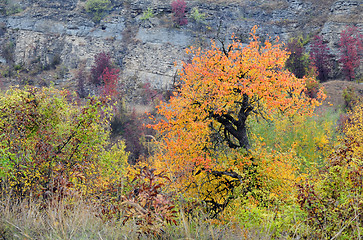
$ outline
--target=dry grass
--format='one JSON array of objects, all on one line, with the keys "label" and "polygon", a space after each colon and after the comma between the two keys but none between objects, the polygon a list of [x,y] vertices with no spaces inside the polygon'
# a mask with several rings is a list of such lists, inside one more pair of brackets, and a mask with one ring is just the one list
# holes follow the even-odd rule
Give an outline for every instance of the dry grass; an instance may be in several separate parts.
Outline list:
[{"label": "dry grass", "polygon": [[82,200],[77,200],[71,207],[67,204],[59,204],[56,206],[47,206],[45,209],[41,209],[40,204],[29,201],[24,201],[16,203],[11,203],[8,201],[2,201],[0,212],[0,236],[3,239],[65,239],[120,239],[126,236],[133,237],[136,233],[131,231],[125,232],[117,230],[121,227],[126,228],[119,223],[113,222],[104,222],[99,218],[97,218],[95,209],[87,205]]},{"label": "dry grass", "polygon": [[[122,225],[122,221],[118,221],[114,219],[105,221],[96,216],[98,212],[96,208],[91,206],[81,199],[75,200],[66,204],[62,203],[52,206],[41,207],[39,202],[28,201],[12,202],[7,199],[0,200],[0,239],[35,239],[39,240],[58,239],[148,239],[240,239],[244,239],[240,228],[231,224],[217,225],[208,223],[202,220],[204,217],[189,219],[182,217],[178,220],[179,225],[167,225],[164,230],[165,233],[159,238],[152,236],[139,236],[136,231],[137,227],[134,221],[129,221],[126,225]],[[252,232],[244,235],[251,236]]]},{"label": "dry grass", "polygon": [[324,88],[327,98],[324,102],[322,108],[327,107],[331,105],[332,104],[334,108],[341,108],[344,104],[343,94],[343,90],[347,88],[347,87],[351,87],[356,90],[355,91],[356,93],[362,97],[363,97],[363,84],[359,84],[355,82],[343,81],[338,80],[334,81],[329,81],[322,84]]},{"label": "dry grass", "polygon": [[109,239],[191,239],[205,240],[224,239],[228,240],[237,239],[284,239],[284,237],[277,238],[274,234],[275,230],[271,227],[271,223],[257,226],[253,229],[243,227],[238,222],[224,222],[224,224],[217,224],[206,219],[206,216],[202,211],[192,217],[184,216],[181,211],[176,225],[165,225],[162,236],[142,235],[138,235],[136,221],[128,221],[126,225],[122,225],[122,217],[119,221],[114,219],[105,221],[96,216],[98,212],[96,208],[91,206],[81,199],[75,200],[66,204],[61,203],[55,206],[49,206],[41,208],[39,202],[27,201],[12,203],[8,200],[1,199],[0,202],[0,239],[24,239],[31,240],[35,239],[39,240],[62,239],[96,239],[100,240]]}]

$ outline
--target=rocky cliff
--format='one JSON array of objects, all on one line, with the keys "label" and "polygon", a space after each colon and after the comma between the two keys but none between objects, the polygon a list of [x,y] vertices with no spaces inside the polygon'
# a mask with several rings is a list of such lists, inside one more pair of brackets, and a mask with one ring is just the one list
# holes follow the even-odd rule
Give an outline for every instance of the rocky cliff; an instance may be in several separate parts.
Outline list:
[{"label": "rocky cliff", "polygon": [[[248,34],[254,25],[259,25],[258,33],[262,36],[268,35],[272,37],[278,36],[285,41],[294,36],[301,35],[305,36],[317,34],[321,34],[328,43],[333,53],[338,54],[337,50],[340,32],[347,26],[357,26],[363,33],[363,2],[359,0],[236,0],[193,0],[187,2],[188,19],[189,23],[181,27],[175,27],[172,21],[172,15],[170,1],[152,0],[113,0],[111,9],[99,23],[94,23],[89,13],[85,11],[85,2],[80,0],[14,0],[12,1],[3,1],[0,19],[0,39],[2,46],[11,46],[13,56],[9,57],[3,51],[0,61],[4,64],[11,59],[13,63],[31,71],[35,63],[44,68],[51,65],[57,60],[72,73],[56,81],[70,81],[76,77],[73,70],[84,64],[90,68],[95,54],[102,51],[110,52],[114,61],[122,70],[122,81],[128,84],[128,88],[136,88],[140,82],[150,81],[155,88],[164,89],[170,88],[176,71],[175,62],[188,59],[183,50],[190,45],[206,46],[212,38],[228,39],[232,32],[241,39],[248,39]],[[201,21],[195,21],[190,17],[191,11],[196,6],[201,14],[205,14],[205,18]],[[152,11],[154,16],[146,20],[142,19],[143,14],[149,7]],[[9,12],[5,11],[10,3],[17,7],[17,11]]]}]

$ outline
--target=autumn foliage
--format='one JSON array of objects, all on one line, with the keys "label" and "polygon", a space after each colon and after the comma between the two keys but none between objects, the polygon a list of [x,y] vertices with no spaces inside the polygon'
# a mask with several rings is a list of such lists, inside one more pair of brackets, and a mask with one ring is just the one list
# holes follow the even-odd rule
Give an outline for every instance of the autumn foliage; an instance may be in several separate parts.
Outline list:
[{"label": "autumn foliage", "polygon": [[[139,101],[150,109],[149,115],[140,116],[139,109],[133,111],[120,96],[118,82],[119,71],[112,66],[109,55],[105,53],[97,55],[91,73],[93,86],[85,85],[84,69],[80,68],[78,91],[57,90],[53,87],[41,88],[25,86],[0,93],[0,238],[19,236],[28,239],[48,238],[77,239],[101,238],[106,239],[178,239],[184,236],[189,239],[236,239],[265,237],[269,239],[360,239],[362,230],[363,198],[363,105],[352,89],[346,89],[343,94],[348,113],[339,121],[340,111],[317,108],[325,98],[316,76],[325,81],[330,70],[326,55],[328,50],[319,36],[313,41],[311,55],[311,68],[303,74],[290,72],[290,67],[302,67],[306,70],[307,57],[303,52],[303,39],[298,39],[288,51],[279,39],[262,41],[255,35],[258,28],[254,27],[250,35],[250,44],[243,43],[232,36],[229,43],[212,43],[208,49],[188,48],[189,60],[181,63],[176,87],[166,99],[148,83],[142,86]],[[352,80],[354,68],[349,68],[349,75]],[[31,220],[30,228],[24,223]],[[234,233],[228,236],[226,229]]]},{"label": "autumn foliage", "polygon": [[0,173],[1,191],[19,198],[27,198],[31,196],[44,199],[62,198],[79,194],[90,195],[106,189],[108,185],[119,184],[120,178],[112,174],[120,174],[126,165],[127,155],[124,151],[125,145],[121,143],[110,146],[108,140],[110,134],[109,123],[112,113],[112,107],[108,103],[108,98],[89,98],[84,105],[79,105],[78,100],[67,91],[59,91],[52,88],[25,88],[24,90],[14,89],[10,90],[0,97]]},{"label": "autumn foliage", "polygon": [[361,57],[363,53],[363,47],[362,43],[363,35],[359,33],[357,27],[350,27],[340,33],[340,41],[339,46],[341,55],[339,60],[342,64],[342,69],[346,79],[350,81],[355,78],[355,69],[359,66]]},{"label": "autumn foliage", "polygon": [[[319,105],[319,101],[324,98],[324,94],[320,91],[316,100],[305,96],[305,78],[298,78],[285,69],[285,63],[289,56],[287,52],[281,49],[281,45],[278,41],[261,43],[255,34],[256,28],[252,29],[250,45],[243,47],[239,41],[234,41],[228,46],[220,50],[213,41],[209,50],[191,48],[186,51],[193,56],[191,63],[183,63],[183,68],[180,74],[180,88],[171,99],[169,103],[163,103],[158,106],[158,112],[162,117],[153,127],[162,136],[157,142],[158,150],[153,158],[155,166],[169,174],[170,179],[175,179],[173,189],[186,190],[202,182],[195,179],[199,177],[199,172],[205,172],[207,177],[209,174],[231,176],[242,181],[244,170],[253,164],[262,164],[257,161],[258,157],[250,152],[254,150],[249,138],[248,131],[248,119],[254,116],[264,118],[272,121],[275,114],[283,114],[289,116],[300,114],[311,114],[315,106]],[[263,160],[264,164],[268,164],[267,169],[280,159],[271,156],[271,161],[267,163]],[[283,160],[281,164],[289,164]],[[283,184],[282,179],[279,184]],[[279,178],[278,174],[274,177]]]},{"label": "autumn foliage", "polygon": [[308,215],[308,224],[313,230],[315,238],[331,238],[340,235],[347,238],[359,235],[361,227],[361,222],[360,217],[363,213],[363,204],[362,200],[363,194],[363,169],[362,165],[363,155],[363,136],[362,132],[363,122],[363,104],[359,102],[350,113],[349,119],[343,129],[344,135],[341,137],[339,147],[328,156],[325,166],[318,171],[317,174],[311,176],[302,183],[298,185],[298,202]]},{"label": "autumn foliage", "polygon": [[102,74],[103,74],[106,68],[112,69],[111,68],[111,63],[110,54],[108,53],[102,52],[95,55],[94,64],[91,69],[90,82],[95,85],[98,86],[103,84],[102,78]]},{"label": "autumn foliage", "polygon": [[189,24],[188,23],[188,21],[186,17],[186,2],[183,0],[176,0],[171,3],[171,4],[173,15],[174,13],[173,20],[177,26],[181,26]]},{"label": "autumn foliage", "polygon": [[287,44],[287,51],[291,53],[286,61],[286,66],[296,77],[301,78],[307,75],[307,69],[309,64],[307,55],[305,53],[305,49],[303,43],[304,39],[301,37],[297,38],[294,38],[290,40]]},{"label": "autumn foliage", "polygon": [[104,84],[102,87],[101,94],[103,96],[108,96],[112,98],[114,98],[118,96],[119,94],[118,87],[119,71],[118,69],[106,67],[103,71],[102,76],[101,74],[100,78]]},{"label": "autumn foliage", "polygon": [[311,61],[317,69],[318,75],[318,79],[321,81],[327,81],[329,74],[331,70],[332,66],[331,58],[329,54],[329,49],[325,43],[323,41],[322,37],[318,35],[316,35],[312,43],[310,55]]}]

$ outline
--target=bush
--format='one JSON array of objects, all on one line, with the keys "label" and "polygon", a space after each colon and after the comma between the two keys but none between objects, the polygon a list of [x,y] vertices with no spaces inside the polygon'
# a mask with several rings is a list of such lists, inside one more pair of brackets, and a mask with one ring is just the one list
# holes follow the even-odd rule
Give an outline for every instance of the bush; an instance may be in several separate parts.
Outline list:
[{"label": "bush", "polygon": [[164,184],[160,183],[163,180],[171,181],[164,173],[157,173],[155,169],[150,168],[147,166],[139,167],[135,169],[134,179],[132,181],[134,185],[123,203],[126,212],[123,223],[125,223],[130,220],[136,219],[137,231],[140,235],[145,234],[151,236],[161,235],[164,231],[163,228],[167,224],[173,223],[176,224],[176,214],[175,207],[170,198],[161,191]]},{"label": "bush", "polygon": [[198,22],[203,22],[205,18],[205,14],[204,13],[200,13],[197,7],[195,7],[192,9],[191,16],[194,20],[195,22],[200,23]]},{"label": "bush", "polygon": [[309,59],[307,55],[305,54],[304,43],[305,42],[303,38],[299,37],[300,38],[294,38],[289,41],[287,45],[287,49],[290,53],[290,55],[286,62],[286,66],[290,72],[294,73],[296,77],[300,78],[304,77],[309,66]]},{"label": "bush", "polygon": [[341,32],[340,44],[339,42],[341,55],[339,60],[343,66],[343,73],[348,81],[352,81],[355,77],[355,70],[360,64],[360,60],[363,53],[363,44],[362,40],[363,38],[363,34],[360,34],[356,27],[351,27]]},{"label": "bush", "polygon": [[104,84],[101,91],[101,95],[106,97],[107,96],[113,98],[111,99],[115,99],[119,94],[118,87],[119,70],[106,67],[101,76],[102,80]]},{"label": "bush", "polygon": [[111,8],[111,1],[109,0],[88,0],[86,3],[85,7],[86,11],[92,14],[93,16],[93,18],[92,18],[94,22],[99,22],[104,16],[106,11],[110,10]]},{"label": "bush", "polygon": [[306,81],[306,89],[305,94],[311,98],[318,98],[318,94],[320,89],[321,89],[321,86],[317,80],[313,79],[310,79]]},{"label": "bush", "polygon": [[62,61],[61,58],[62,57],[58,54],[54,55],[52,60],[50,64],[50,68],[55,69],[57,65],[60,65]]},{"label": "bush", "polygon": [[87,79],[85,71],[85,66],[83,65],[81,65],[77,73],[77,92],[79,97],[81,98],[85,98],[87,94],[87,92],[85,88],[86,79]]},{"label": "bush", "polygon": [[359,97],[356,93],[353,87],[348,87],[344,89],[342,95],[343,95],[344,105],[344,109],[349,110],[349,111],[352,110],[354,105],[359,101]]},{"label": "bush", "polygon": [[311,61],[317,69],[318,73],[318,79],[321,81],[327,81],[329,74],[331,70],[332,66],[331,56],[329,54],[329,49],[325,43],[323,41],[322,37],[317,35],[314,39],[312,43],[311,49],[310,56]]},{"label": "bush", "polygon": [[22,11],[23,10],[19,4],[17,3],[15,3],[11,0],[1,0],[0,3],[0,12],[3,14],[7,15],[11,15],[16,14]]},{"label": "bush", "polygon": [[12,64],[14,61],[14,43],[9,41],[10,42],[5,43],[2,47],[2,55],[8,64]]},{"label": "bush", "polygon": [[173,2],[172,3],[171,5],[173,14],[173,20],[176,25],[176,26],[180,26],[187,25],[188,23],[188,21],[186,17],[186,2],[183,0],[177,0]]},{"label": "bush", "polygon": [[350,117],[343,128],[344,137],[340,142],[340,147],[333,152],[326,161],[326,165],[316,174],[313,175],[304,182],[298,185],[298,201],[301,207],[308,215],[308,224],[312,229],[314,233],[313,238],[318,239],[334,239],[339,236],[342,239],[359,239],[360,233],[362,229],[362,224],[361,217],[363,213],[363,167],[362,163],[363,149],[363,136],[362,132],[363,122],[363,103],[354,107]]},{"label": "bush", "polygon": [[98,53],[95,57],[94,64],[91,69],[90,82],[95,85],[98,86],[102,85],[103,83],[102,79],[102,75],[106,68],[112,69],[111,68],[111,64],[110,55],[109,53],[101,52],[102,53]]},{"label": "bush", "polygon": [[141,20],[145,21],[150,19],[150,18],[154,17],[153,12],[151,7],[147,7],[149,8],[147,10],[143,12],[143,17],[142,15]]},{"label": "bush", "polygon": [[124,151],[123,143],[110,147],[109,139],[110,131],[109,125],[112,109],[107,103],[108,99],[94,98],[88,99],[84,106],[79,106],[68,91],[58,91],[52,88],[26,88],[23,90],[13,89],[0,96],[0,127],[1,131],[0,146],[0,172],[1,192],[11,194],[17,198],[35,197],[44,199],[57,200],[79,193],[86,195],[96,193],[119,179],[123,176],[114,172],[122,172],[127,160],[127,155]]}]

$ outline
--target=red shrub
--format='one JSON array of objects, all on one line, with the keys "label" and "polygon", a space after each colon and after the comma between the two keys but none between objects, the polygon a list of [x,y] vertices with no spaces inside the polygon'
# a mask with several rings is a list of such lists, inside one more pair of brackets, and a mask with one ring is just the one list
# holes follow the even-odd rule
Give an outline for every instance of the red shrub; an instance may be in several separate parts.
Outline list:
[{"label": "red shrub", "polygon": [[106,68],[111,68],[111,62],[109,53],[101,52],[95,56],[94,64],[92,67],[91,71],[90,82],[94,84],[95,85],[102,85],[102,79],[100,78]]},{"label": "red shrub", "polygon": [[310,57],[311,61],[315,66],[317,69],[318,75],[318,79],[321,81],[326,81],[328,78],[332,66],[331,57],[329,54],[329,48],[328,48],[326,43],[324,43],[322,37],[318,35],[316,35],[312,43],[311,48]]},{"label": "red shrub", "polygon": [[339,45],[341,54],[339,61],[343,64],[343,73],[346,79],[350,81],[356,77],[354,72],[357,67],[359,67],[361,57],[363,53],[363,47],[362,43],[363,35],[359,33],[357,27],[350,27],[345,30],[341,32],[341,36]]},{"label": "red shrub", "polygon": [[104,84],[102,88],[102,96],[111,96],[112,98],[116,97],[119,93],[117,89],[117,85],[118,81],[119,71],[118,69],[111,68],[106,67],[103,72],[100,78],[99,78]]},{"label": "red shrub", "polygon": [[174,13],[173,20],[176,24],[176,25],[180,26],[187,25],[188,23],[188,21],[185,15],[186,15],[186,2],[183,0],[176,0],[172,2],[171,6],[172,8],[172,12]]}]

